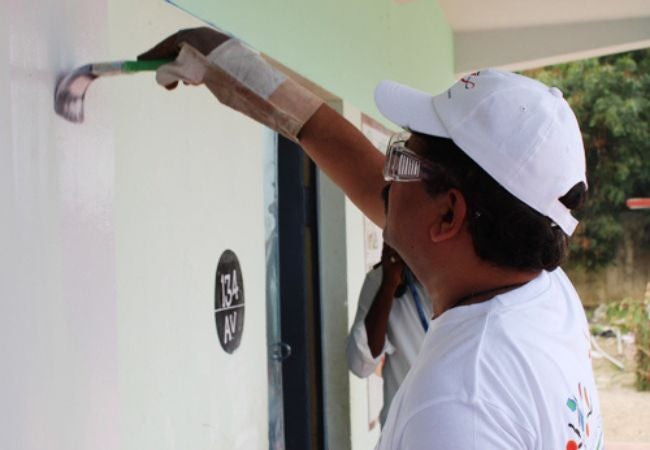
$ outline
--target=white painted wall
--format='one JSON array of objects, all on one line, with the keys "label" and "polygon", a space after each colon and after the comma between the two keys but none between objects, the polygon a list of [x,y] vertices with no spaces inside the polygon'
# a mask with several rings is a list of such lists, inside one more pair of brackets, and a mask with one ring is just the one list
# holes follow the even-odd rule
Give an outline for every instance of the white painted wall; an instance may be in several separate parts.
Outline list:
[{"label": "white painted wall", "polygon": [[[49,4],[33,1],[2,0],[0,19],[0,212],[0,265],[1,362],[0,379],[0,449],[115,449],[118,444],[118,349],[117,344],[115,247],[112,118],[110,108],[93,108],[89,122],[82,127],[75,127],[58,119],[53,112],[53,90],[57,73],[62,69],[107,52],[106,4],[102,1],[87,2],[67,0]],[[94,91],[95,104],[107,104],[110,95],[103,85]]]},{"label": "white painted wall", "polygon": [[[13,449],[250,449],[267,447],[267,385],[265,327],[265,274],[262,175],[263,149],[272,144],[261,126],[219,105],[203,87],[168,93],[155,85],[151,74],[97,81],[86,97],[86,122],[81,126],[69,124],[53,114],[52,99],[57,74],[96,60],[131,58],[173,30],[198,24],[183,13],[159,0],[133,2],[65,0],[54,2],[1,0],[0,33],[0,248],[2,252],[0,279],[2,363],[0,374],[0,449]],[[233,355],[226,354],[219,345],[214,322],[214,276],[220,253],[228,248],[236,252],[242,265],[247,305],[243,343]]]},{"label": "white painted wall", "polygon": [[[358,300],[366,273],[365,251],[364,244],[364,217],[360,210],[347,198],[345,202],[347,275],[347,289],[348,293],[347,314],[348,321],[347,330],[351,328],[355,317],[358,304]],[[374,448],[379,438],[379,427],[375,427],[372,431],[368,429],[368,383],[366,379],[360,379],[348,371],[349,376],[351,439],[353,450],[370,450]],[[344,102],[344,117],[357,126],[361,128],[361,111]]]}]

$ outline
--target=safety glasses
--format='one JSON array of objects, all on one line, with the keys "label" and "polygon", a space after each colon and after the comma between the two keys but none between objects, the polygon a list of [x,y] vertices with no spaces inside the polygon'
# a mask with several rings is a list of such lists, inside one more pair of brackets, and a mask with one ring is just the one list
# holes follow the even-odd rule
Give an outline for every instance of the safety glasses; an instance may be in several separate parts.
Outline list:
[{"label": "safety glasses", "polygon": [[389,142],[386,153],[384,169],[383,173],[385,181],[408,182],[418,181],[429,178],[432,170],[433,166],[425,161],[418,155],[406,147],[406,143],[411,134],[407,133],[399,133],[392,136]]}]

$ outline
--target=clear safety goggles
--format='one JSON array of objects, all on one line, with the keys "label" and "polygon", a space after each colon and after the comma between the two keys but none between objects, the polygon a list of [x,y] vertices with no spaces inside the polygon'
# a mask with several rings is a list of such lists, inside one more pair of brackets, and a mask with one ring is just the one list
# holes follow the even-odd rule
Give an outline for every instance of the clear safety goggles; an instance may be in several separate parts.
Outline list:
[{"label": "clear safety goggles", "polygon": [[429,178],[433,168],[433,166],[425,161],[418,155],[414,152],[406,147],[406,143],[411,134],[408,133],[399,133],[392,136],[389,142],[385,158],[385,163],[383,173],[385,181],[408,182],[418,181]]}]

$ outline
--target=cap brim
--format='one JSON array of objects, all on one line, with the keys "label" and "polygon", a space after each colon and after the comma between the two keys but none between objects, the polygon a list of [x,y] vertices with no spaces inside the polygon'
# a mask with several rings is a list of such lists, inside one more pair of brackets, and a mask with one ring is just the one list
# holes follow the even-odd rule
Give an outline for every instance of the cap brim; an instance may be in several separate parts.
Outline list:
[{"label": "cap brim", "polygon": [[449,138],[449,134],[436,112],[432,95],[392,81],[385,80],[379,83],[375,90],[374,95],[376,105],[379,110],[387,119],[403,128],[413,131],[434,136]]}]

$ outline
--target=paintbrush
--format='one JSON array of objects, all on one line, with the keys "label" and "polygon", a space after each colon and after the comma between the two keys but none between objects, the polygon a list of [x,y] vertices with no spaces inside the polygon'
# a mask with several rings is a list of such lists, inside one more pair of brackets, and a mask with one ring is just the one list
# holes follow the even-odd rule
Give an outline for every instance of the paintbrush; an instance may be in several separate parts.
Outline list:
[{"label": "paintbrush", "polygon": [[87,89],[94,80],[101,77],[133,73],[144,71],[155,71],[162,65],[173,61],[167,58],[160,60],[130,61],[121,61],[89,64],[79,67],[59,80],[55,89],[54,102],[55,112],[64,118],[75,123],[81,123],[84,119],[84,100]]}]

